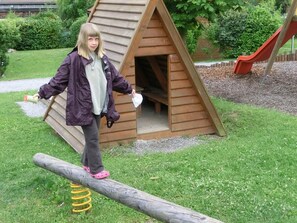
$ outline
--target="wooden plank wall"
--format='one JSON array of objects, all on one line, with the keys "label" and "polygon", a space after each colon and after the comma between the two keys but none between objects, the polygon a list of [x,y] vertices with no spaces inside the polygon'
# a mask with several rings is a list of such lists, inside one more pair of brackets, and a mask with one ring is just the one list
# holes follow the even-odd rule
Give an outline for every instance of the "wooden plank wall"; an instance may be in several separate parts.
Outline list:
[{"label": "wooden plank wall", "polygon": [[[148,2],[148,0],[124,0],[126,1],[118,0],[100,0],[99,4],[90,21],[91,22],[99,26],[104,43],[104,47],[107,55],[115,67],[119,70],[119,69],[134,36],[137,27]],[[116,109],[121,115],[120,120],[115,123],[111,129],[107,128],[105,118],[102,119],[101,126],[100,143],[103,145],[108,145],[120,142],[128,142],[136,139],[136,113],[132,103],[130,96],[114,93],[114,96],[116,105]],[[125,65],[121,72],[133,87],[135,87],[135,68],[134,61],[126,61],[126,64],[130,64],[130,66]]]},{"label": "wooden plank wall", "polygon": [[164,29],[164,28],[157,12],[155,12],[152,17],[144,34],[137,51],[134,56],[147,56],[164,55],[168,55],[176,52],[175,51],[175,50],[170,39],[169,39],[168,35]]},{"label": "wooden plank wall", "polygon": [[[185,70],[180,61],[176,61],[177,55],[175,55],[172,65],[168,68],[170,72],[175,72],[172,76],[183,74],[170,84],[170,90],[169,107],[170,114],[173,114],[169,118],[173,134],[171,135],[198,134],[206,134],[215,132],[200,101],[191,83],[187,77]],[[101,132],[101,144],[108,145],[120,142],[126,142],[133,141],[137,137],[136,122],[136,114],[129,97],[116,94],[116,109],[121,115],[121,119],[115,123],[112,129],[108,129],[104,121],[103,122]],[[135,56],[145,56],[166,55],[175,54],[176,50],[172,42],[163,26],[159,16],[157,12],[155,12],[150,21],[141,41],[138,49],[135,54]],[[132,64],[131,66],[124,70],[122,72],[133,86],[135,86],[135,68],[134,61],[127,61],[128,64]],[[187,105],[187,112],[185,112],[185,105]],[[168,65],[163,63],[161,67]]]},{"label": "wooden plank wall", "polygon": [[66,116],[65,112],[66,104],[67,90],[61,94],[53,99],[55,100],[50,109],[45,120],[71,147],[76,151],[82,154],[85,141],[81,127],[75,126],[67,126],[66,123]]},{"label": "wooden plank wall", "polygon": [[[118,93],[114,92],[114,96],[116,105],[116,109],[120,114],[120,119],[114,123],[113,127],[109,129],[106,126],[106,121],[104,117],[101,122],[101,126],[100,143],[103,145],[110,145],[120,143],[125,143],[130,142],[136,139],[137,135],[136,122],[136,111],[133,105],[131,100],[131,96]],[[123,73],[130,84],[135,88],[135,66],[134,61],[129,62],[130,65],[123,69]]]},{"label": "wooden plank wall", "polygon": [[171,118],[171,128],[173,132],[177,132],[194,131],[205,134],[214,133],[215,131],[209,116],[205,108],[201,102],[201,99],[194,87],[192,83],[189,79],[186,71],[178,55],[174,54],[169,56],[169,86],[170,92]]},{"label": "wooden plank wall", "polygon": [[[176,53],[177,53],[173,43],[164,27],[157,11],[156,10],[144,34],[144,36],[136,53],[137,56],[172,55],[168,57],[169,63],[169,68],[162,68],[162,70],[168,70],[169,77],[168,78],[169,112],[170,116],[169,118],[172,134],[172,135],[197,134],[206,134],[215,133],[215,129],[205,108],[202,103],[197,91],[191,81],[184,66]],[[161,67],[167,66],[163,60],[158,62]]]},{"label": "wooden plank wall", "polygon": [[135,31],[139,22],[148,0],[124,0],[126,1],[118,0],[100,0],[98,5],[90,21],[91,22],[99,26],[104,43],[104,47],[107,54],[117,69],[119,69],[124,57],[127,52],[130,43],[132,38],[135,34]]},{"label": "wooden plank wall", "polygon": [[[118,94],[115,95],[116,101],[116,107],[117,111],[122,115],[119,121],[117,121],[111,129],[107,129],[105,124],[102,125],[101,134],[101,138],[100,140],[103,145],[111,145],[116,143],[123,142],[123,143],[135,140],[137,137],[136,113],[131,102],[131,97]],[[175,52],[175,49],[166,32],[163,27],[162,23],[156,11],[150,21],[147,28],[144,32],[143,37],[135,54],[135,57],[140,56],[142,57],[147,56],[152,56],[168,54]],[[122,71],[122,72],[131,84],[135,87],[135,62],[133,57],[133,61],[125,61],[130,66],[126,66]],[[166,66],[168,64],[162,63]],[[165,69],[167,72],[167,68],[162,68]]]},{"label": "wooden plank wall", "polygon": [[[116,68],[119,69],[121,64],[130,44],[141,17],[149,0],[124,0],[100,0],[97,7],[89,21],[97,25],[100,29],[106,53]],[[101,122],[101,130],[102,134],[100,136],[101,144],[106,145],[112,142],[115,143],[121,141],[127,142],[136,138],[136,113],[129,96],[125,96],[115,93],[116,108],[121,115],[120,121],[115,123],[114,126],[110,129],[106,127],[106,121],[104,117]],[[45,120],[50,125],[79,153],[83,152],[84,139],[82,131],[79,127],[66,126],[65,122],[66,92],[56,97],[54,102]],[[126,77],[131,84],[135,86],[135,81],[134,62],[132,65],[125,70],[122,71],[122,74],[127,74]]]}]

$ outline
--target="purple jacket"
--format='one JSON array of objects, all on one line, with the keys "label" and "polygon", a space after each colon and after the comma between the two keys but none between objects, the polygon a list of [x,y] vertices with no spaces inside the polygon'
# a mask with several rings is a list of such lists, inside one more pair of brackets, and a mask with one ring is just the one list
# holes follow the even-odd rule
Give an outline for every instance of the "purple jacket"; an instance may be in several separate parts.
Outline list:
[{"label": "purple jacket", "polygon": [[[60,94],[67,88],[66,120],[66,124],[72,126],[76,125],[80,126],[92,124],[92,103],[90,86],[85,71],[85,66],[93,61],[91,58],[90,60],[78,55],[77,48],[74,49],[65,59],[59,68],[55,76],[50,80],[48,84],[41,86],[38,93],[39,93],[40,98],[48,99],[52,96]],[[115,110],[115,106],[112,91],[115,91],[126,94],[132,92],[132,87],[116,69],[105,54],[102,59],[102,63],[107,82],[107,93],[109,97],[107,113],[101,115],[106,116],[107,120],[112,122],[117,121],[120,117],[119,113]]]}]

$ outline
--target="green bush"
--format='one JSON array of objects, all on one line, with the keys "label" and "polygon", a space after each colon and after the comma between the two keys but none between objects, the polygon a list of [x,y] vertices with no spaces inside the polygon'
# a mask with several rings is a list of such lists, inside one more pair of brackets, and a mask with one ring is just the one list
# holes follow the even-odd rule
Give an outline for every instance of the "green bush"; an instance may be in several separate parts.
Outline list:
[{"label": "green bush", "polygon": [[241,35],[246,31],[245,26],[246,21],[248,14],[242,12],[231,10],[227,12],[219,19],[218,19],[217,23],[212,24],[208,31],[209,39],[213,41],[218,46],[225,57],[234,57],[237,53],[238,49],[239,51],[237,42]]},{"label": "green bush", "polygon": [[30,50],[49,49],[58,48],[60,44],[62,25],[62,21],[57,15],[52,12],[42,12],[34,16],[29,17],[19,23],[20,27],[21,40],[17,46],[17,50]]},{"label": "green bush", "polygon": [[256,51],[277,29],[282,23],[282,19],[279,11],[272,10],[269,4],[264,3],[257,6],[251,6],[246,8],[242,11],[237,11],[231,10],[223,14],[214,25],[210,28],[209,33],[209,38],[215,42],[219,47],[221,51],[226,58],[234,58],[240,55],[245,54],[250,54]]},{"label": "green bush", "polygon": [[198,29],[191,29],[187,30],[186,37],[185,39],[187,48],[190,53],[194,53],[196,51],[197,45],[197,40],[198,38],[201,34],[201,30],[197,28]]},{"label": "green bush", "polygon": [[0,21],[0,49],[5,50],[6,50],[10,48],[14,48],[16,44],[19,40],[20,39],[20,35],[19,30],[16,24],[16,20],[6,19],[4,19]]},{"label": "green bush", "polygon": [[76,20],[75,21],[70,27],[70,29],[68,33],[68,37],[66,41],[64,42],[68,44],[63,47],[72,47],[76,45],[77,38],[80,30],[81,25],[86,22],[88,17],[87,16],[84,16],[80,17]]},{"label": "green bush", "polygon": [[89,9],[94,6],[95,0],[74,0],[76,1],[70,0],[56,0],[56,1],[58,8],[58,13],[63,22],[63,27],[67,29],[67,30],[71,28],[70,27],[76,20],[82,16],[87,15],[88,9]]},{"label": "green bush", "polygon": [[238,45],[242,47],[242,53],[250,54],[256,51],[260,45],[261,46],[281,25],[281,20],[282,22],[281,16],[277,12],[273,12],[268,9],[264,7],[256,7],[253,9],[249,8],[248,13],[249,16],[246,18],[245,31],[238,40]]},{"label": "green bush", "polygon": [[291,0],[275,0],[275,5],[277,9],[281,10],[282,13],[286,13],[286,12],[289,7],[291,3]]},{"label": "green bush", "polygon": [[10,19],[4,19],[0,21],[0,76],[2,76],[3,75],[5,71],[9,61],[7,56],[6,55],[8,49],[10,48],[14,48],[17,42],[19,41],[20,37],[19,30],[16,24],[16,20]]},{"label": "green bush", "polygon": [[1,51],[0,49],[0,77],[2,77],[3,76],[7,66],[9,62],[9,60],[8,56],[7,56],[5,51]]}]

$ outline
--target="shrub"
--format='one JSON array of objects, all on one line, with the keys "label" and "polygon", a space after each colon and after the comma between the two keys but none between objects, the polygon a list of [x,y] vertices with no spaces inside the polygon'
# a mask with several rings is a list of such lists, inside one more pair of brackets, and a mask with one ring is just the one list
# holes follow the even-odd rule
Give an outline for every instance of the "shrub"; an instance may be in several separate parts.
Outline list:
[{"label": "shrub", "polygon": [[68,32],[69,37],[67,43],[67,47],[72,47],[76,45],[77,38],[80,30],[81,25],[87,21],[87,16],[83,16],[81,17],[80,17],[76,20],[75,21],[70,27],[69,34]]},{"label": "shrub", "polygon": [[241,52],[240,51],[237,53],[244,53],[250,54],[256,51],[274,32],[278,29],[281,24],[281,16],[265,7],[260,7],[258,6],[253,9],[250,8],[248,11],[248,15],[245,26],[245,30],[242,34],[238,40],[238,45],[241,46]]},{"label": "shrub", "polygon": [[16,24],[16,20],[6,19],[4,19],[0,21],[0,49],[5,50],[5,51],[10,48],[14,48],[16,44],[20,39],[20,36],[19,29]]},{"label": "shrub", "polygon": [[194,53],[196,51],[197,45],[197,40],[198,38],[201,34],[201,30],[197,28],[198,29],[191,29],[187,30],[186,36],[185,41],[186,39],[186,44],[187,48],[190,53]]},{"label": "shrub", "polygon": [[57,0],[56,2],[58,7],[58,11],[59,15],[63,22],[63,27],[67,28],[65,29],[70,29],[70,27],[76,20],[82,16],[87,14],[88,9],[90,9],[94,4],[95,0],[74,0],[76,1],[70,0]]},{"label": "shrub", "polygon": [[19,30],[16,24],[16,20],[10,19],[4,19],[0,21],[0,76],[2,76],[3,75],[5,71],[9,61],[7,56],[6,55],[7,50],[10,48],[14,48],[16,44],[19,40],[20,39]]},{"label": "shrub", "polygon": [[231,10],[227,12],[218,20],[218,22],[212,25],[208,32],[212,32],[210,39],[214,41],[213,42],[219,46],[220,50],[224,55],[226,57],[232,57],[237,54],[237,51],[240,50],[237,45],[237,41],[240,37],[246,30],[245,29],[245,25],[248,14],[246,13]]},{"label": "shrub", "polygon": [[0,49],[0,77],[3,76],[9,61],[9,60],[8,56],[7,56],[5,51],[1,51]]},{"label": "shrub", "polygon": [[58,48],[60,44],[62,25],[61,19],[56,15],[52,12],[42,12],[34,16],[29,17],[24,20],[20,22],[20,26],[21,42],[17,46],[17,50],[30,50],[49,49]]},{"label": "shrub", "polygon": [[271,9],[270,5],[264,3],[257,6],[251,6],[246,8],[242,11],[237,11],[231,10],[222,15],[214,25],[210,29],[209,36],[219,47],[225,57],[230,58],[234,58],[240,55],[245,54],[250,54],[256,51],[277,29],[281,25],[282,19],[279,11]]}]

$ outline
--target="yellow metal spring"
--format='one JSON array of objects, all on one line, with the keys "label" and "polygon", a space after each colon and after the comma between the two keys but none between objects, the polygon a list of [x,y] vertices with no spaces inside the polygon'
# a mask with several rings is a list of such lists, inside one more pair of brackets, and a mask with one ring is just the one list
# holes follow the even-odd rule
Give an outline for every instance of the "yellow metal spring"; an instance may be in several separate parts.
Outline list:
[{"label": "yellow metal spring", "polygon": [[73,202],[72,205],[73,209],[72,210],[73,213],[78,213],[90,210],[92,206],[91,201],[91,192],[89,189],[77,184],[73,183],[71,183],[71,194],[72,194],[71,198]]}]

